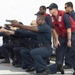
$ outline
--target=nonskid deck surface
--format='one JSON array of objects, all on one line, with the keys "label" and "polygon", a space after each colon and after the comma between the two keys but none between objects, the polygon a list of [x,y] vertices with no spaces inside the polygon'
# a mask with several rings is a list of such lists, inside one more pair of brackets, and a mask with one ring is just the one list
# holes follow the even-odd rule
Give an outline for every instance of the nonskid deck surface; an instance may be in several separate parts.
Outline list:
[{"label": "nonskid deck surface", "polygon": [[[11,62],[10,64],[0,64],[0,75],[36,75],[36,73],[34,72],[25,72],[25,70],[21,68],[17,68],[13,66],[12,66]],[[73,71],[72,69],[65,69],[65,74],[64,75],[72,75]],[[52,75],[62,75],[59,71],[57,74],[49,74]],[[51,63],[54,63],[54,61],[51,61]],[[1,58],[0,60],[1,62]]]}]

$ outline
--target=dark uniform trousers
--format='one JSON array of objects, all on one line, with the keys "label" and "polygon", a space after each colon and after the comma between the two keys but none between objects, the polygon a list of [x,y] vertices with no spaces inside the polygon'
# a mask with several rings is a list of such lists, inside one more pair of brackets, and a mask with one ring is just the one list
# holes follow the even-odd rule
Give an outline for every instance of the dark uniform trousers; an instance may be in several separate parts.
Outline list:
[{"label": "dark uniform trousers", "polygon": [[[56,63],[59,64],[61,63],[63,66],[64,55],[68,60],[69,64],[71,65],[74,70],[75,70],[75,30],[73,33],[72,31],[71,43],[72,43],[72,47],[71,48],[67,47],[67,38],[65,38],[59,37],[60,44],[61,44],[56,51]],[[67,52],[65,56],[65,53],[67,51],[69,52]]]},{"label": "dark uniform trousers", "polygon": [[13,50],[14,54],[13,63],[13,65],[20,64],[21,66],[22,62],[22,58],[20,52],[23,48],[24,50],[24,47],[15,47]]},{"label": "dark uniform trousers", "polygon": [[70,50],[69,54],[70,58],[69,56],[71,64],[73,69],[75,70],[75,40],[73,41],[72,42],[72,48]]},{"label": "dark uniform trousers", "polygon": [[[22,49],[26,48],[26,49],[28,49],[29,52],[32,49],[36,48],[37,45],[36,45],[37,43],[36,43],[36,40],[32,38],[28,38],[28,40],[25,40],[25,39],[23,41],[25,40],[24,44],[22,44],[22,47],[17,47],[12,50],[14,51],[15,57],[14,57],[15,61],[17,61],[19,65],[20,64],[23,69],[26,69],[26,62],[22,62],[22,58],[20,52]],[[13,62],[15,64],[14,60]],[[31,64],[29,65],[29,68]],[[24,45],[25,44],[25,45]],[[29,58],[28,58],[29,59]],[[28,67],[28,66],[27,66]]]},{"label": "dark uniform trousers", "polygon": [[11,55],[11,58],[13,58],[13,56],[14,52],[13,54],[13,48],[16,47],[20,46],[18,44],[6,43],[8,44],[4,44],[4,45],[0,47],[1,55],[2,57],[9,58],[9,51]]},{"label": "dark uniform trousers", "polygon": [[72,31],[72,35],[71,42],[72,40],[71,44],[72,42],[72,47],[70,48],[66,48],[68,49],[67,52],[69,49],[69,53],[68,51],[66,55],[67,56],[66,59],[67,57],[67,62],[69,62],[69,63],[74,70],[75,70],[75,30],[73,33]]},{"label": "dark uniform trousers", "polygon": [[65,65],[69,67],[72,67],[71,62],[69,59],[70,54],[69,56],[71,50],[69,49],[72,49],[67,47],[66,49],[65,56]]},{"label": "dark uniform trousers", "polygon": [[24,69],[32,67],[34,67],[34,63],[33,60],[30,55],[31,50],[29,49],[24,48],[24,49],[21,50],[20,53],[23,60],[22,64],[21,65],[22,68]]},{"label": "dark uniform trousers", "polygon": [[[53,50],[52,47],[49,46],[49,47],[39,47],[32,50],[25,49],[21,50],[21,52],[20,52],[22,56],[24,62],[26,62],[26,65],[30,65],[31,64],[31,66],[35,66],[37,72],[39,72],[45,70],[47,68],[47,65],[46,62],[43,60],[46,59],[51,56],[52,53],[52,51]],[[34,63],[33,60],[34,60]],[[34,65],[34,64],[36,64]],[[36,66],[35,65],[36,65]]]},{"label": "dark uniform trousers", "polygon": [[59,36],[59,40],[61,45],[56,49],[56,64],[59,65],[57,64],[62,64],[63,66],[63,63],[65,52],[67,48],[67,38],[63,38]]}]

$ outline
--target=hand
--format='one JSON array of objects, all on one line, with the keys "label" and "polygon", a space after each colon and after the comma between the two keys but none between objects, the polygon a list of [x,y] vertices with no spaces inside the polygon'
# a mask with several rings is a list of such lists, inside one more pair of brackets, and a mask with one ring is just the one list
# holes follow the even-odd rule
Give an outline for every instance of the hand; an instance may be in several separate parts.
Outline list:
[{"label": "hand", "polygon": [[11,25],[14,27],[19,27],[19,22],[15,20],[14,20]]},{"label": "hand", "polygon": [[59,40],[57,41],[55,41],[55,48],[59,48],[57,47],[61,45],[60,44]]},{"label": "hand", "polygon": [[71,40],[68,40],[67,45],[69,47],[71,47]]},{"label": "hand", "polygon": [[13,31],[17,30],[19,28],[17,27],[10,26],[10,29]]},{"label": "hand", "polygon": [[32,20],[30,24],[32,26],[37,26],[36,20]]},{"label": "hand", "polygon": [[4,32],[8,35],[14,35],[16,33],[13,31],[7,30]]},{"label": "hand", "polygon": [[0,31],[1,32],[5,32],[7,30],[5,28],[1,28]]}]

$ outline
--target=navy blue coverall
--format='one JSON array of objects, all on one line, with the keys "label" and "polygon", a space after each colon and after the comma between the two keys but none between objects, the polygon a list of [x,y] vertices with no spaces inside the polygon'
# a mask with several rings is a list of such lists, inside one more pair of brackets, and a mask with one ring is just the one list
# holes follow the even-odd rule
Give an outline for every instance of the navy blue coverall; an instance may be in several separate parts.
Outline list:
[{"label": "navy blue coverall", "polygon": [[[60,44],[61,44],[56,51],[56,63],[59,64],[61,64],[59,63],[63,64],[64,56],[66,50],[68,50],[67,54],[66,55],[68,56],[68,60],[70,63],[73,69],[75,70],[75,31],[73,31],[71,36],[71,40],[72,46],[71,48],[67,47],[67,37],[64,37],[64,38],[60,36],[59,37]],[[72,27],[70,21],[69,15],[67,14],[65,14],[64,17],[64,21],[66,28],[71,28]]]},{"label": "navy blue coverall", "polygon": [[[70,63],[72,61],[68,61],[69,58],[67,54],[69,51],[67,48],[65,55],[65,65],[70,66],[68,67],[72,67]],[[75,11],[73,9],[69,14],[72,18],[75,22]]]},{"label": "navy blue coverall", "polygon": [[7,58],[5,59],[9,59],[9,52],[12,59],[13,59],[14,54],[13,53],[13,48],[16,47],[20,46],[20,44],[18,40],[14,40],[14,38],[11,42],[4,44],[0,47],[1,55],[1,56]]},{"label": "navy blue coverall", "polygon": [[[26,67],[26,62],[23,62],[22,59],[20,52],[23,48],[30,49],[30,50],[34,48],[36,48],[37,45],[36,40],[36,34],[34,33],[31,37],[32,32],[29,37],[28,33],[30,32],[22,29],[17,29],[15,32],[14,36],[16,36],[17,38],[17,36],[21,38],[22,39],[21,42],[21,46],[23,47],[16,47],[13,49],[15,56],[16,59],[13,61],[13,64],[14,66],[17,65],[16,67],[19,65],[22,65],[20,66],[24,69],[28,67]],[[31,63],[30,65],[28,65],[30,68]],[[16,63],[17,62],[19,63]],[[23,64],[21,64],[21,63],[22,63]]]},{"label": "navy blue coverall", "polygon": [[[3,44],[4,44],[8,43],[10,39],[9,36],[2,32],[0,32],[0,36],[4,37],[3,38],[2,41],[3,39]],[[1,55],[1,49],[0,51],[0,58],[4,57]]]},{"label": "navy blue coverall", "polygon": [[[34,63],[36,67],[35,67],[37,72],[40,72],[44,70],[47,69],[47,65],[46,62],[43,60],[46,59],[51,56],[52,53],[52,51],[53,50],[51,46],[51,30],[50,27],[45,23],[42,26],[38,26],[39,32],[31,32],[30,30],[29,32],[26,33],[25,31],[24,36],[26,34],[28,36],[32,37],[32,36],[35,37],[35,35],[34,34],[36,34],[37,35],[37,45],[38,47],[35,48],[31,50],[31,49],[23,49],[23,50],[22,49],[20,53],[21,53],[21,56],[22,56],[24,62],[25,61],[27,64],[26,65],[30,65],[31,64],[32,66],[34,66]],[[33,35],[34,35],[34,36]],[[34,62],[33,62],[34,61]],[[33,64],[33,65],[32,64]]]}]

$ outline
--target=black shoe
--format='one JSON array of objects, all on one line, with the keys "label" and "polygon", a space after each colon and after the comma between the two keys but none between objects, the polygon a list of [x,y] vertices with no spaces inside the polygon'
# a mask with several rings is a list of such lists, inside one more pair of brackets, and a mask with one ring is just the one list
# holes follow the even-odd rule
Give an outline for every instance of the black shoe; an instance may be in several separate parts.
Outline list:
[{"label": "black shoe", "polygon": [[4,60],[0,62],[2,63],[10,63],[10,60],[8,59],[4,59]]},{"label": "black shoe", "polygon": [[49,69],[45,69],[45,70],[39,73],[36,74],[38,75],[49,75],[50,71],[49,73]]},{"label": "black shoe", "polygon": [[13,66],[17,67],[21,67],[21,64],[16,64]]},{"label": "black shoe", "polygon": [[75,75],[75,70],[73,74],[74,75]]},{"label": "black shoe", "polygon": [[28,68],[24,71],[29,72],[35,71],[35,68],[33,67],[29,68]]},{"label": "black shoe", "polygon": [[64,70],[62,65],[60,64],[58,65],[57,66],[57,70],[61,72],[61,74],[64,74]]},{"label": "black shoe", "polygon": [[13,60],[12,65],[14,66],[18,64],[18,61],[17,60]]},{"label": "black shoe", "polygon": [[65,69],[70,69],[73,68],[66,65],[62,67]]}]

